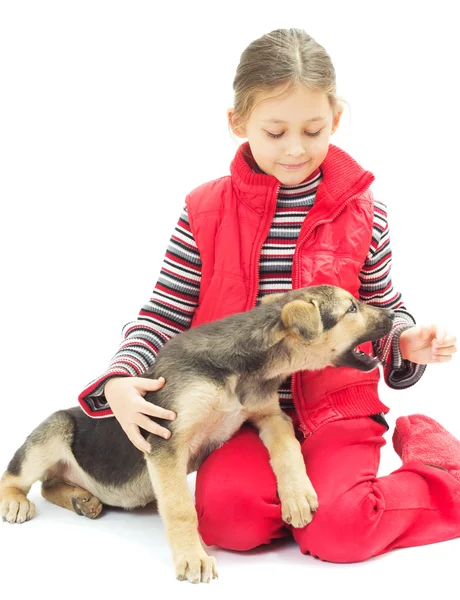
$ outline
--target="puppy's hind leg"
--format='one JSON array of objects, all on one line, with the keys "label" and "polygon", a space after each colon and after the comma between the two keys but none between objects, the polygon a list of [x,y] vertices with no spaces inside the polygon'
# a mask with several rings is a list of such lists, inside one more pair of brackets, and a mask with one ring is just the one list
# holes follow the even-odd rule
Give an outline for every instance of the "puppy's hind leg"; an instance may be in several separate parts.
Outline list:
[{"label": "puppy's hind leg", "polygon": [[43,482],[41,490],[43,497],[55,505],[62,507],[75,512],[80,516],[85,516],[94,520],[101,513],[103,506],[99,499],[83,488],[54,479],[50,479]]},{"label": "puppy's hind leg", "polygon": [[[149,474],[157,501],[159,513],[163,520],[169,545],[172,550],[176,573],[176,577],[180,580],[186,579],[193,583],[209,582],[211,578],[217,578],[217,571],[215,558],[207,555],[202,546],[198,532],[198,520],[194,503],[187,481],[187,447],[180,450],[173,446],[174,440],[152,443],[152,453],[145,456]],[[149,443],[154,436],[148,439]]]},{"label": "puppy's hind leg", "polygon": [[35,513],[35,505],[26,498],[31,487],[36,481],[46,479],[51,468],[69,456],[73,436],[74,426],[71,418],[66,411],[57,411],[42,423],[29,435],[24,443],[17,451],[8,466],[0,481],[0,515],[3,520],[12,523],[22,523],[32,518]]}]

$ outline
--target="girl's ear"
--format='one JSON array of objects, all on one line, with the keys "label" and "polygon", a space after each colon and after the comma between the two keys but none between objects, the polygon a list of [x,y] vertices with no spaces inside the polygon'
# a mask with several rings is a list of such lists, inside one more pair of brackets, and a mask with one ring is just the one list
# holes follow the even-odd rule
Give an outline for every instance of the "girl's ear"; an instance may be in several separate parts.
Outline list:
[{"label": "girl's ear", "polygon": [[340,121],[342,115],[344,110],[344,106],[342,102],[339,101],[338,104],[337,108],[337,112],[333,119],[332,127],[331,132],[331,136],[338,129]]},{"label": "girl's ear", "polygon": [[247,138],[246,132],[246,128],[242,125],[238,123],[238,119],[234,118],[234,108],[232,107],[227,109],[227,116],[230,127],[234,134],[238,137],[243,138]]}]

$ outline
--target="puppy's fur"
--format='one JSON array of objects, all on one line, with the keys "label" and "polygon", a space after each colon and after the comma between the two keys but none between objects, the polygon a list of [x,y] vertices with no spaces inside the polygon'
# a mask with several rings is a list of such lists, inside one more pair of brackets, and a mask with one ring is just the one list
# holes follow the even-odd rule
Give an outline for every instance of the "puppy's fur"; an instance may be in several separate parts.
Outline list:
[{"label": "puppy's fur", "polygon": [[142,377],[151,378],[165,377],[164,388],[147,394],[146,400],[176,412],[176,421],[156,420],[172,432],[170,440],[144,432],[153,449],[144,455],[132,445],[116,419],[91,419],[78,407],[57,411],[34,430],[14,456],[0,482],[0,515],[11,523],[29,520],[36,509],[26,496],[35,481],[42,480],[42,495],[53,503],[91,518],[98,516],[104,504],[128,508],[143,506],[156,500],[173,554],[177,578],[194,582],[207,581],[217,576],[215,559],[206,554],[199,540],[195,508],[185,475],[197,469],[208,455],[227,440],[248,420],[256,427],[268,451],[277,482],[283,520],[295,527],[307,526],[318,505],[317,496],[308,477],[290,418],[280,409],[277,391],[282,380],[295,371],[347,365],[367,372],[377,366],[377,360],[353,349],[362,342],[379,339],[391,330],[394,313],[359,302],[341,288],[323,285],[267,296],[259,307],[181,333],[166,343],[153,365]]}]

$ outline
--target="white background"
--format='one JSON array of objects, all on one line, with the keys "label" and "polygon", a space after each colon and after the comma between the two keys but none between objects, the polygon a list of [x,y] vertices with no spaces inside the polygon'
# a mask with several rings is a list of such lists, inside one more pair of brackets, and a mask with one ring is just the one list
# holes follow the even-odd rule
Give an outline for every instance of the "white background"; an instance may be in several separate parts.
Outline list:
[{"label": "white background", "polygon": [[[418,323],[441,323],[454,333],[459,333],[458,288],[458,35],[453,2],[282,2],[254,1],[223,3],[78,0],[28,2],[0,1],[0,140],[2,385],[0,427],[0,461],[2,471],[27,434],[54,410],[76,405],[79,391],[105,368],[118,347],[122,325],[136,316],[154,287],[170,235],[178,219],[186,194],[199,184],[227,174],[237,146],[228,133],[225,110],[232,105],[232,82],[241,52],[253,40],[274,29],[291,26],[304,29],[329,51],[337,72],[338,93],[349,102],[339,130],[331,139],[377,176],[373,194],[388,205],[393,253],[393,281]],[[219,562],[220,580],[205,587],[176,582],[160,519],[149,507],[130,513],[112,509],[94,523],[45,502],[36,483],[31,492],[39,517],[19,527],[0,522],[0,579],[14,584],[14,598],[44,593],[50,598],[155,596],[156,592],[232,595],[242,593],[273,596],[285,593],[346,597],[431,596],[457,584],[460,540],[393,552],[361,564],[334,565],[301,555],[295,543],[285,542],[243,554],[212,549]],[[460,438],[458,359],[449,364],[430,366],[417,386],[398,392],[381,385],[381,399],[392,408],[387,418],[392,428],[397,416],[419,412],[431,415]],[[398,468],[400,462],[392,448],[390,430],[382,456],[381,475]]]}]

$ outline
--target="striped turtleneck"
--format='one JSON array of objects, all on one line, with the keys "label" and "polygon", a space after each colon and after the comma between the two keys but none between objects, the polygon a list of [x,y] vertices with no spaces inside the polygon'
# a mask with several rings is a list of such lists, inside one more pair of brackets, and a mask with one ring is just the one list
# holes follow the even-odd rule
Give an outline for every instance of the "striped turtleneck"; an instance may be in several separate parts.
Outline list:
[{"label": "striped turtleneck", "polygon": [[[276,210],[268,235],[263,245],[259,266],[260,278],[259,282],[258,301],[266,294],[289,291],[292,287],[292,280],[291,275],[294,252],[302,224],[306,216],[313,205],[318,187],[321,180],[321,173],[319,168],[303,182],[295,186],[280,185],[277,199]],[[262,172],[257,166],[258,172]]]}]

